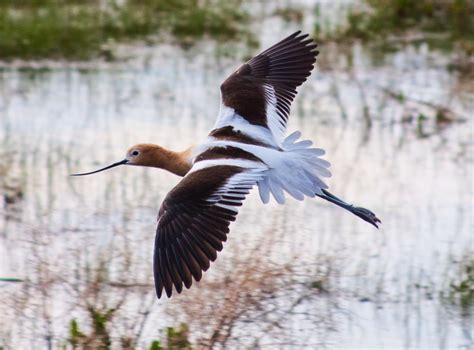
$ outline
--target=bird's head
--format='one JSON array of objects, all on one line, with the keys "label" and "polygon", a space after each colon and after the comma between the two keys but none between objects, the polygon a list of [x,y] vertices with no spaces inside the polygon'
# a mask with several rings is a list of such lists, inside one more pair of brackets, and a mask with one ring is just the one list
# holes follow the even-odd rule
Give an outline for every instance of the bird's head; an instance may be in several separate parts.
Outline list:
[{"label": "bird's head", "polygon": [[126,153],[125,160],[127,165],[146,166],[151,166],[160,167],[159,165],[161,156],[164,150],[160,147],[156,145],[150,144],[136,144],[128,149]]},{"label": "bird's head", "polygon": [[157,145],[147,144],[136,144],[128,149],[125,156],[123,160],[119,161],[100,169],[91,172],[74,174],[70,176],[81,176],[93,174],[121,165],[129,165],[142,166],[157,167],[161,168],[163,162],[162,158],[163,149]]}]

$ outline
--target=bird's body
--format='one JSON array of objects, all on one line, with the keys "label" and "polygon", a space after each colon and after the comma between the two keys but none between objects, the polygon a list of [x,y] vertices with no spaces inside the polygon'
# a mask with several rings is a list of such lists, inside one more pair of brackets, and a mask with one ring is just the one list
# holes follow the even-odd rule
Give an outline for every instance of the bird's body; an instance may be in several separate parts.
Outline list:
[{"label": "bird's body", "polygon": [[296,94],[296,88],[303,83],[310,74],[318,53],[311,39],[297,32],[256,56],[236,70],[221,86],[221,106],[217,120],[205,141],[182,152],[173,152],[157,145],[143,144],[135,145],[128,150],[125,159],[93,173],[123,164],[155,167],[164,169],[183,177],[182,181],[168,193],[159,210],[154,255],[154,275],[157,295],[159,299],[164,289],[169,298],[172,294],[173,285],[179,294],[184,286],[189,289],[193,280],[200,281],[202,274],[216,258],[227,238],[230,222],[234,220],[245,197],[253,187],[257,186],[263,203],[268,203],[271,194],[278,203],[284,204],[286,193],[299,200],[317,196],[340,206],[376,226],[380,220],[369,210],[352,206],[329,193],[323,178],[331,176],[328,162],[320,157],[326,153],[320,148],[311,148],[312,141],[298,141],[302,133],[295,132],[285,137],[291,102]]}]

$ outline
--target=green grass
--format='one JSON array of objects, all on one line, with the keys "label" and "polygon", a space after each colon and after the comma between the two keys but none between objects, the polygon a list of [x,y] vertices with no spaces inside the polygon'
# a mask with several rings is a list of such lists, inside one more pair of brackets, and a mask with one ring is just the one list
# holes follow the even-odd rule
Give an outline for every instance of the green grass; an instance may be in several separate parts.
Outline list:
[{"label": "green grass", "polygon": [[154,39],[165,33],[171,33],[179,43],[190,45],[196,40],[208,36],[220,41],[249,37],[245,25],[249,17],[247,12],[242,9],[240,0],[223,1],[213,0],[127,0],[120,2],[109,0],[102,1],[82,0],[0,0],[0,59],[6,60],[15,58],[30,59],[68,59],[85,60],[101,56],[110,57],[110,48],[114,43],[142,39]]},{"label": "green grass", "polygon": [[[95,309],[89,307],[89,313],[91,324],[90,334],[84,333],[80,328],[78,322],[73,318],[69,324],[69,335],[67,340],[67,344],[72,346],[73,349],[93,348],[104,349],[110,349],[112,345],[112,340],[109,330],[111,327],[111,320],[116,310],[112,310],[102,313]],[[170,350],[174,349],[191,350],[192,346],[189,340],[189,329],[187,325],[183,323],[178,327],[166,327],[163,339],[151,341],[148,350]],[[139,338],[130,338],[122,337],[120,341],[123,349],[130,349],[134,348]]]},{"label": "green grass", "polygon": [[454,304],[458,304],[467,313],[470,309],[474,307],[474,259],[470,258],[472,259],[466,261],[462,264],[460,277],[458,281],[452,282],[450,285],[450,299]]},{"label": "green grass", "polygon": [[380,43],[386,42],[387,38],[400,37],[410,33],[424,34],[420,38],[433,46],[451,49],[454,44],[468,52],[474,52],[474,23],[472,15],[474,11],[474,0],[421,0],[417,1],[405,0],[364,0],[367,10],[350,11],[347,17],[347,27],[335,33],[330,34],[330,39],[341,40],[357,38],[366,41],[372,41]]}]

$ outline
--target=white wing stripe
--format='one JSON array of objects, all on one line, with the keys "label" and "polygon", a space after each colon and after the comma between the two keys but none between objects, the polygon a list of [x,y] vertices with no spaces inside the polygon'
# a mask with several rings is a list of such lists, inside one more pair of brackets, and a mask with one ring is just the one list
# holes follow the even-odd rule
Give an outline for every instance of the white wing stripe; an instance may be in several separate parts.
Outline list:
[{"label": "white wing stripe", "polygon": [[226,106],[221,103],[218,117],[213,129],[217,129],[222,128],[228,126],[232,126],[235,131],[240,131],[245,135],[257,141],[263,142],[273,146],[278,145],[272,133],[274,131],[262,126],[251,124],[243,117],[236,113],[234,109]]},{"label": "white wing stripe", "polygon": [[240,159],[236,159],[228,158],[230,159],[221,158],[219,159],[213,159],[200,161],[195,163],[191,169],[188,174],[200,170],[211,167],[218,166],[232,166],[246,168],[250,169],[257,168],[265,169],[266,167],[260,162],[248,160]]},{"label": "white wing stripe", "polygon": [[[238,213],[238,209],[227,203],[234,203],[238,206],[245,197],[249,190],[261,180],[264,179],[266,168],[262,168],[260,169],[251,169],[232,176],[218,189],[206,200],[210,203],[215,203],[215,205]],[[226,204],[219,202],[224,200]],[[236,193],[228,193],[231,191]],[[225,195],[227,198],[223,198]]]},{"label": "white wing stripe", "polygon": [[264,84],[265,91],[266,95],[266,112],[267,124],[275,137],[278,146],[281,146],[282,142],[284,138],[285,130],[284,121],[279,115],[277,109],[277,100],[273,86],[268,84]]}]

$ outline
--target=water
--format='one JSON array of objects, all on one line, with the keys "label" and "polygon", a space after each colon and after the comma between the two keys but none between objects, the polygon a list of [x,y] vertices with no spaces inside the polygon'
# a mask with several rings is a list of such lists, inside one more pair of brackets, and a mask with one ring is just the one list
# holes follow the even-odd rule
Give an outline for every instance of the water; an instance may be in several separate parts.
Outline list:
[{"label": "water", "polygon": [[[164,327],[188,323],[192,342],[208,347],[212,334],[219,330],[216,345],[255,347],[399,348],[448,349],[473,347],[472,315],[450,300],[451,284],[460,282],[462,264],[472,260],[473,204],[473,82],[448,69],[449,55],[429,51],[425,46],[411,47],[376,59],[360,45],[347,49],[322,47],[319,68],[301,89],[292,109],[288,131],[298,130],[325,150],[332,165],[331,191],[342,198],[373,210],[383,222],[380,230],[321,200],[296,201],[288,198],[286,206],[261,204],[256,192],[248,196],[223,251],[199,285],[170,300],[154,301],[151,260],[156,216],[160,203],[179,178],[155,169],[123,167],[85,178],[69,178],[67,174],[92,170],[124,158],[125,150],[134,143],[153,142],[179,151],[204,139],[214,122],[219,103],[219,84],[240,61],[213,54],[216,46],[204,43],[188,52],[167,45],[146,49],[132,61],[117,64],[53,65],[48,69],[3,68],[0,73],[0,191],[9,202],[0,209],[0,277],[23,278],[23,283],[0,285],[0,346],[11,348],[62,346],[68,341],[70,321],[76,319],[84,333],[91,334],[88,309],[114,310],[109,328],[115,348],[127,338],[146,348],[153,339],[163,338]],[[293,29],[271,18],[261,25],[263,47],[277,40]],[[435,122],[436,106],[447,106],[453,114],[452,122]],[[386,92],[404,94],[402,101]]]}]

